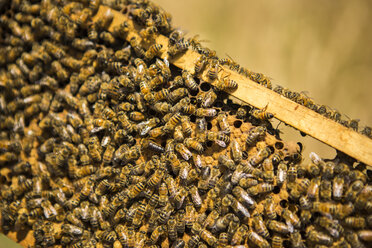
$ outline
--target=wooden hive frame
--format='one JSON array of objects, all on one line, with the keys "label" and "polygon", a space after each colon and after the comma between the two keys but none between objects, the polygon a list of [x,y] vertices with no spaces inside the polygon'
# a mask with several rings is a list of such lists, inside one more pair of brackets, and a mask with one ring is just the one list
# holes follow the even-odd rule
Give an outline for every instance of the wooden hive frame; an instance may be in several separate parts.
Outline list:
[{"label": "wooden hive frame", "polygon": [[[219,73],[219,77],[226,76],[237,82],[239,86],[234,92],[230,92],[231,95],[257,108],[261,109],[267,106],[267,111],[273,114],[277,119],[346,154],[368,165],[372,166],[372,140],[365,136],[358,133],[303,106],[290,100],[263,86],[256,83],[232,70],[223,66]],[[109,32],[113,32],[115,27],[119,25],[124,21],[128,22],[130,30],[126,38],[129,42],[132,37],[142,40],[139,34],[140,29],[136,24],[123,13],[113,10],[106,6],[101,6],[96,14],[93,18],[93,22],[99,19],[109,11],[113,14],[113,20],[108,28]],[[183,54],[169,60],[170,63],[182,69],[194,72],[195,63],[202,55],[190,49]],[[168,38],[162,35],[157,35],[155,39],[156,43],[163,46],[161,58],[168,57],[167,50],[169,41]],[[213,85],[217,81],[211,81],[207,76],[207,71],[205,71],[199,76],[201,80],[211,83]]]},{"label": "wooden hive frame", "polygon": [[[226,76],[238,83],[239,87],[234,92],[230,92],[231,95],[259,109],[266,107],[269,112],[274,114],[277,119],[344,153],[368,165],[372,166],[372,140],[323,116],[272,91],[231,70],[223,66],[219,73],[219,77]],[[97,13],[93,18],[93,22],[99,19],[109,11],[113,14],[113,20],[107,30],[113,32],[115,27],[125,21],[129,23],[130,30],[126,38],[129,42],[132,37],[140,38],[139,32],[140,28],[126,15],[118,11],[113,10],[106,6],[101,5]],[[194,73],[195,63],[201,55],[190,49],[183,54],[170,59],[168,61],[177,67]],[[9,232],[7,236],[21,245],[26,247],[34,243],[34,238],[32,232],[24,233]],[[157,35],[155,39],[157,43],[163,46],[161,58],[167,57],[169,39],[162,35]],[[198,78],[213,85],[217,82],[208,78],[206,69]]]}]

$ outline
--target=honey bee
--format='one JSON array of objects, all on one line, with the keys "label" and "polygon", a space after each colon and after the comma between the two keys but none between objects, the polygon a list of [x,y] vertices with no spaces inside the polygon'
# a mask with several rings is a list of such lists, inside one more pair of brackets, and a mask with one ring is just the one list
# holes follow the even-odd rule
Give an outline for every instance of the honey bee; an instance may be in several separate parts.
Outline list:
[{"label": "honey bee", "polygon": [[214,86],[219,90],[222,91],[233,91],[237,89],[238,85],[236,81],[230,79],[226,76],[223,78],[218,80]]},{"label": "honey bee", "polygon": [[188,204],[187,202],[185,209],[185,213],[184,217],[185,225],[190,228],[191,228],[196,220],[196,211],[192,203],[190,201]]},{"label": "honey bee", "polygon": [[145,56],[145,51],[141,46],[140,42],[139,41],[136,37],[132,37],[130,41],[130,45],[134,48],[133,49],[138,57],[144,58]]},{"label": "honey bee", "polygon": [[182,116],[180,113],[175,113],[166,123],[163,128],[163,131],[168,132],[172,131],[181,120]]},{"label": "honey bee", "polygon": [[338,176],[344,176],[349,174],[350,170],[349,166],[346,164],[341,162],[337,164],[336,164],[334,168],[334,173],[337,174],[341,174]]},{"label": "honey bee", "polygon": [[293,166],[290,166],[287,172],[287,177],[289,182],[295,182],[295,181],[297,178],[297,167],[292,165]]},{"label": "honey bee", "polygon": [[301,207],[301,209],[306,209],[306,210],[310,209],[312,205],[310,204],[312,204],[310,200],[307,195],[304,195],[299,198],[299,202]]},{"label": "honey bee", "polygon": [[345,237],[347,241],[351,244],[352,244],[352,247],[358,247],[362,248],[365,247],[363,243],[359,240],[358,235],[354,232],[350,230],[346,230],[348,231],[345,231]]},{"label": "honey bee", "polygon": [[171,154],[175,152],[175,140],[173,139],[169,139],[166,141],[166,145],[165,150],[167,155]]},{"label": "honey bee", "polygon": [[201,117],[213,117],[217,115],[217,113],[216,109],[210,108],[198,108],[197,110],[196,108],[195,114],[196,116]]},{"label": "honey bee", "polygon": [[256,205],[256,203],[254,199],[249,196],[248,192],[244,190],[244,189],[239,186],[237,186],[233,189],[232,193],[233,193],[236,198],[237,196],[238,201],[241,202],[250,209],[253,209]]},{"label": "honey bee", "polygon": [[111,33],[104,31],[100,33],[99,38],[107,45],[112,46],[116,43],[116,39]]},{"label": "honey bee", "polygon": [[65,56],[65,51],[61,48],[54,44],[48,41],[44,40],[42,44],[42,45],[49,54],[53,56],[57,59],[60,59]]},{"label": "honey bee", "polygon": [[180,209],[182,206],[186,197],[188,196],[188,193],[186,189],[182,187],[181,188],[177,193],[174,198],[176,209]]},{"label": "honey bee", "polygon": [[170,90],[171,89],[176,88],[184,86],[184,82],[182,76],[176,76],[172,81],[168,82]]},{"label": "honey bee", "polygon": [[[306,178],[302,178],[304,179],[299,179],[297,180],[296,189],[299,193],[306,193],[308,189],[308,188],[310,185],[310,180]],[[289,183],[289,185],[294,185],[290,183]]]},{"label": "honey bee", "polygon": [[219,70],[219,66],[220,66],[218,62],[219,61],[214,59],[210,61],[207,67],[208,69],[207,76],[211,81],[212,79],[212,81],[217,79]]},{"label": "honey bee", "polygon": [[187,71],[183,71],[182,76],[183,79],[186,87],[193,91],[197,90],[198,86],[198,85],[194,79],[191,73]]},{"label": "honey bee", "polygon": [[162,179],[164,174],[164,170],[157,169],[159,170],[156,170],[154,174],[151,176],[147,182],[147,185],[150,187],[152,187],[158,184]]},{"label": "honey bee", "polygon": [[29,106],[30,107],[25,108],[24,113],[25,118],[28,118],[38,113],[39,111],[40,113],[40,109],[39,104],[35,103],[34,103]]},{"label": "honey bee", "polygon": [[193,237],[192,235],[188,241],[187,246],[191,248],[193,248],[197,246],[198,245],[199,245],[200,240],[200,236],[198,235],[193,235]]},{"label": "honey bee", "polygon": [[128,245],[128,231],[126,227],[121,224],[117,224],[119,225],[116,225],[115,230],[118,236],[118,240],[120,241],[123,246]]},{"label": "honey bee", "polygon": [[174,57],[179,54],[187,51],[189,46],[190,46],[190,43],[186,40],[182,38],[174,45],[172,46],[168,49],[168,54],[170,57]]},{"label": "honey bee", "polygon": [[311,162],[312,163],[310,163],[306,165],[305,164],[304,170],[305,168],[306,172],[312,176],[316,176],[319,175],[320,171],[320,169],[316,164]]},{"label": "honey bee", "polygon": [[[123,21],[120,25],[115,26],[113,32],[114,35],[119,38],[125,39],[130,29],[130,26],[128,22],[127,21]],[[89,37],[89,34],[88,35]]]},{"label": "honey bee", "polygon": [[315,230],[314,226],[310,226],[308,227],[307,228],[307,233],[306,231],[307,240],[314,243],[319,244],[327,245],[328,246],[332,244],[333,243],[333,239],[329,236],[324,233],[320,232]]},{"label": "honey bee", "polygon": [[27,97],[35,94],[40,92],[41,90],[41,89],[40,85],[25,85],[27,86],[23,86],[20,91],[21,91],[21,93],[23,97]]},{"label": "honey bee", "polygon": [[102,160],[104,164],[108,164],[112,161],[115,150],[115,147],[111,144],[109,144],[106,149],[104,153],[103,154]]},{"label": "honey bee", "polygon": [[97,230],[95,234],[99,240],[101,240],[110,243],[114,243],[115,240],[117,240],[117,235],[115,231],[111,231],[107,230],[103,231]]},{"label": "honey bee", "polygon": [[201,227],[202,226],[198,223],[196,222],[192,224],[192,229],[194,233],[200,236],[200,238],[204,240],[208,245],[213,246],[217,245],[218,240],[217,239],[212,233],[205,229]]},{"label": "honey bee", "polygon": [[255,232],[251,230],[248,230],[247,232],[247,236],[250,241],[258,247],[263,248],[269,248],[270,246],[270,245],[266,239],[265,239]]},{"label": "honey bee", "polygon": [[218,132],[208,131],[206,134],[206,138],[208,141],[212,141],[216,142],[219,146],[224,147],[226,147],[226,143],[229,143],[230,139],[229,136],[226,135],[222,133]]},{"label": "honey bee", "polygon": [[173,241],[177,240],[178,234],[176,228],[176,224],[177,224],[176,220],[174,216],[171,216],[168,221],[167,225],[168,235],[170,240]]},{"label": "honey bee", "polygon": [[328,218],[324,216],[321,216],[316,219],[315,223],[319,224],[322,227],[333,237],[337,239],[339,236],[341,231],[342,233],[343,231],[343,229],[341,225],[331,219]]},{"label": "honey bee", "polygon": [[265,203],[265,212],[268,218],[272,220],[276,219],[277,215],[277,214],[275,210],[275,204],[272,198],[272,197],[269,196],[266,200]]},{"label": "honey bee", "polygon": [[184,159],[188,161],[192,156],[192,153],[186,148],[184,144],[180,143],[178,143],[175,145],[175,149],[183,158]]},{"label": "honey bee", "polygon": [[155,65],[158,69],[160,72],[161,76],[165,78],[168,81],[171,76],[171,72],[169,66],[169,62],[166,57],[165,59],[164,57],[163,61],[159,59],[156,59],[155,64]]},{"label": "honey bee", "polygon": [[202,203],[202,199],[196,186],[192,186],[189,190],[192,201],[194,204],[196,208],[200,208]]},{"label": "honey bee", "polygon": [[256,126],[258,127],[253,127],[253,128],[249,130],[248,135],[246,142],[248,147],[252,147],[256,142],[260,140],[264,137],[266,132],[266,128],[262,126]]},{"label": "honey bee", "polygon": [[370,242],[372,238],[371,239],[371,234],[372,234],[370,230],[360,230],[362,231],[358,231],[358,235],[359,239],[364,240],[362,241]]},{"label": "honey bee", "polygon": [[138,124],[137,124],[136,128],[139,132],[141,136],[143,136],[147,134],[151,129],[157,126],[160,122],[160,120],[159,119],[155,117],[156,118],[151,118],[146,121],[141,122]]},{"label": "honey bee", "polygon": [[205,55],[202,55],[198,57],[194,64],[195,64],[194,68],[195,74],[197,74],[201,72],[204,68],[207,63],[207,60]]},{"label": "honey bee", "polygon": [[196,111],[196,106],[193,104],[187,104],[189,105],[184,105],[182,110],[183,110],[184,113],[190,115],[195,113]]},{"label": "honey bee", "polygon": [[354,205],[350,203],[346,204],[336,204],[328,202],[327,203],[319,202],[313,202],[313,210],[316,211],[323,213],[325,215],[331,215],[337,218],[342,219],[351,214],[354,210]]},{"label": "honey bee", "polygon": [[160,237],[161,236],[165,234],[165,226],[161,225],[157,227],[156,227],[154,231],[152,232],[150,237],[149,239],[149,243],[151,244],[155,244],[158,240]]},{"label": "honey bee", "polygon": [[130,113],[129,116],[130,119],[137,122],[144,121],[145,119],[145,115],[140,112],[136,111],[134,111]]},{"label": "honey bee", "polygon": [[189,93],[187,89],[185,88],[178,88],[172,91],[168,94],[168,100],[173,103],[180,99],[181,98],[185,96]]},{"label": "honey bee", "polygon": [[354,202],[357,196],[363,188],[364,184],[361,180],[357,180],[353,182],[352,182],[347,190],[346,189],[345,195],[345,199],[349,201],[353,201]]},{"label": "honey bee", "polygon": [[268,229],[269,229],[278,233],[283,234],[288,234],[293,232],[293,226],[289,226],[284,223],[274,220],[268,220],[266,224],[267,224]]},{"label": "honey bee", "polygon": [[188,162],[184,161],[182,163],[180,162],[176,165],[180,166],[176,168],[176,171],[174,170],[174,166],[172,166],[173,171],[177,174],[178,174],[180,179],[183,181],[187,180],[188,179],[194,180],[196,178],[192,177],[190,179],[189,175],[190,169],[191,171],[191,166]]},{"label": "honey bee", "polygon": [[120,50],[115,51],[115,55],[114,55],[116,60],[119,61],[129,61],[131,55],[131,51],[129,46]]},{"label": "honey bee", "polygon": [[248,231],[248,226],[244,224],[240,226],[232,237],[231,242],[232,245],[240,245],[242,243],[246,236]]},{"label": "honey bee", "polygon": [[139,227],[141,224],[145,214],[147,205],[145,201],[146,200],[143,200],[138,207],[134,215],[133,221],[132,223],[134,227]]},{"label": "honey bee", "polygon": [[[220,164],[224,166],[229,169],[234,170],[236,169],[236,165],[233,160],[231,160],[228,156],[224,155],[221,154],[218,158],[219,165]],[[233,180],[236,182],[239,180]]]},{"label": "honey bee", "polygon": [[320,179],[318,178],[313,178],[311,181],[311,183],[308,189],[307,194],[310,199],[316,199],[318,197],[319,193]]},{"label": "honey bee", "polygon": [[301,234],[297,231],[294,231],[294,232],[290,234],[290,241],[293,247],[300,248],[304,248],[305,246],[305,245],[302,240]]},{"label": "honey bee", "polygon": [[260,164],[265,158],[269,157],[271,152],[269,148],[267,147],[263,148],[265,149],[259,149],[256,155],[249,160],[249,162],[252,166],[256,166]]},{"label": "honey bee", "polygon": [[276,152],[273,154],[271,159],[272,159],[273,166],[274,165],[278,165],[282,160],[283,156],[284,156],[282,151],[277,151],[279,152]]},{"label": "honey bee", "polygon": [[154,57],[159,55],[160,54],[163,47],[161,44],[153,44],[153,45],[149,47],[149,48],[145,53],[145,58],[148,60],[150,60],[154,58]]},{"label": "honey bee", "polygon": [[269,232],[265,225],[261,216],[262,215],[256,215],[255,217],[254,215],[252,222],[254,226],[254,228],[257,233],[258,234],[266,239],[269,237]]},{"label": "honey bee", "polygon": [[14,141],[4,140],[0,140],[0,150],[5,151],[6,151],[12,152],[19,153],[22,147],[20,141]]},{"label": "honey bee", "polygon": [[285,208],[283,208],[281,215],[286,221],[287,223],[291,223],[295,228],[299,228],[301,224],[300,220],[296,214],[289,210]]},{"label": "honey bee", "polygon": [[183,31],[179,29],[175,29],[174,31],[169,34],[169,41],[171,45],[174,45],[180,40],[184,37],[184,35]]},{"label": "honey bee", "polygon": [[[157,102],[151,107],[154,108],[152,109],[159,113],[164,114],[169,113],[171,108],[171,105],[166,102]],[[156,99],[157,97],[156,92],[154,96],[154,97],[156,101],[157,101]]]},{"label": "honey bee", "polygon": [[230,127],[228,123],[226,118],[227,118],[226,114],[224,113],[220,113],[217,118],[217,120],[219,124],[221,131],[226,134],[230,134],[231,130],[230,132]]},{"label": "honey bee", "polygon": [[252,116],[258,119],[263,120],[268,120],[274,117],[274,115],[273,114],[266,111],[268,106],[267,104],[263,109],[253,109],[250,111]]},{"label": "honey bee", "polygon": [[236,168],[234,172],[231,177],[231,181],[234,185],[239,183],[239,180],[243,178],[244,177],[243,166],[242,164],[239,164]]},{"label": "honey bee", "polygon": [[221,205],[221,214],[226,214],[229,212],[229,208],[232,207],[235,212],[240,214],[245,217],[250,217],[250,214],[248,210],[236,199],[232,195],[228,194],[226,196],[222,198]]},{"label": "honey bee", "polygon": [[193,149],[199,153],[202,153],[204,149],[203,145],[196,140],[197,139],[191,138],[187,138],[184,140],[184,144],[189,148],[192,148]]},{"label": "honey bee", "polygon": [[174,138],[174,140],[176,140],[178,142],[182,142],[184,139],[184,135],[182,131],[182,127],[180,126],[176,126],[176,127],[173,134]]},{"label": "honey bee", "polygon": [[322,180],[320,187],[320,198],[327,201],[331,200],[332,194],[332,185],[331,181],[326,180]]},{"label": "honey bee", "polygon": [[[195,106],[193,106],[187,107],[190,105],[191,101],[189,97],[184,97],[171,107],[171,112],[174,113],[184,111],[193,113],[194,111],[195,113]],[[186,110],[186,108],[188,108],[191,110]]]},{"label": "honey bee", "polygon": [[57,216],[57,212],[53,205],[51,204],[49,200],[43,200],[41,204],[42,210],[43,208],[43,213],[46,219],[53,219]]},{"label": "honey bee", "polygon": [[344,220],[344,224],[349,227],[357,229],[364,229],[366,227],[366,223],[365,218],[361,217],[346,217]]},{"label": "honey bee", "polygon": [[60,60],[63,66],[67,67],[75,71],[78,71],[83,66],[83,62],[81,60],[77,60],[72,57],[66,56],[68,57],[65,57]]},{"label": "honey bee", "polygon": [[[217,100],[217,95],[213,92],[215,91],[209,91],[204,94],[200,93],[200,99],[198,96],[197,101],[201,103],[201,105],[203,108],[207,108],[211,107],[216,100]],[[226,123],[222,123],[223,127],[222,128],[221,123],[219,124],[221,128],[221,129],[227,132],[227,127]],[[220,119],[218,119],[218,121],[222,122],[226,120],[223,118]]]},{"label": "honey bee", "polygon": [[366,126],[363,128],[364,129],[360,131],[360,133],[370,138],[372,138],[372,128],[368,126]]},{"label": "honey bee", "polygon": [[239,186],[243,188],[244,189],[246,189],[252,186],[254,186],[258,184],[258,183],[257,179],[246,177],[244,177],[239,180]]}]

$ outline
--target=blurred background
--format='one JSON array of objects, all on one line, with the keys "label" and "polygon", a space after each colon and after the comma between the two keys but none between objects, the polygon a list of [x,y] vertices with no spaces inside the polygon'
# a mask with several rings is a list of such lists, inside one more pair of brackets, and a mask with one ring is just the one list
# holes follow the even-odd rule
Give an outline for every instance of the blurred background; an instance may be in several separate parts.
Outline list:
[{"label": "blurred background", "polygon": [[[372,19],[372,0],[356,0],[352,1],[344,0],[332,1],[314,0],[310,1],[288,0],[267,0],[263,1],[245,0],[218,1],[212,0],[189,0],[185,1],[163,0],[153,0],[173,15],[173,25],[186,31],[189,36],[200,35],[200,39],[209,41],[204,44],[217,51],[218,55],[222,57],[230,56],[241,65],[254,71],[263,73],[271,77],[274,83],[299,92],[306,91],[318,103],[327,105],[354,119],[361,119],[360,126],[368,125],[372,126],[372,51],[372,31],[369,24]],[[287,128],[283,124],[279,127],[283,132],[282,139],[300,141],[305,145],[304,158],[308,157],[309,152],[313,151],[326,158],[331,158],[336,154],[333,149],[309,137],[301,137],[297,131]],[[0,248],[21,246],[12,245],[10,240],[0,236]]]},{"label": "blurred background", "polygon": [[[199,39],[208,41],[203,44],[216,51],[221,58],[228,55],[241,65],[254,71],[263,73],[271,78],[274,83],[298,92],[304,91],[318,103],[327,105],[354,119],[361,119],[359,126],[372,125],[372,52],[372,30],[369,25],[372,18],[372,1],[366,0],[346,1],[348,0],[331,1],[265,0],[267,1],[239,0],[222,1],[202,0],[175,1],[169,0],[153,0],[173,15],[173,25],[182,29],[190,36],[199,35]],[[301,141],[305,148],[303,157],[308,158],[309,152],[313,151],[326,158],[333,158],[336,153],[333,149],[312,138],[300,136],[297,130],[286,128],[281,123],[280,128],[283,133],[281,137],[285,140]]]}]

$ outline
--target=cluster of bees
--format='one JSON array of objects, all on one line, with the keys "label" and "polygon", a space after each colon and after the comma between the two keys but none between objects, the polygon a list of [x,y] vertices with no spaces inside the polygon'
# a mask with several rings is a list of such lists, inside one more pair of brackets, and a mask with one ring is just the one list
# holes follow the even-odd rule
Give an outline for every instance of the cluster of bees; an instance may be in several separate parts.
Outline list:
[{"label": "cluster of bees", "polygon": [[372,128],[369,126],[364,126],[363,129],[359,129],[359,119],[352,119],[347,116],[343,116],[338,110],[331,108],[329,106],[316,103],[315,101],[304,92],[299,93],[286,88],[279,85],[273,87],[270,79],[261,73],[256,73],[249,70],[241,66],[231,59],[229,58],[219,59],[220,65],[227,65],[231,70],[235,71],[244,76],[249,78],[253,81],[258,83],[295,102],[312,110],[344,126],[362,134],[372,139]]},{"label": "cluster of bees", "polygon": [[[4,5],[0,18],[0,79],[0,207],[2,232],[20,232],[32,229],[35,247],[47,247],[58,245],[69,247],[231,247],[349,247],[367,247],[372,240],[372,214],[371,171],[364,165],[342,155],[333,160],[324,160],[311,152],[311,163],[302,164],[301,145],[281,141],[277,132],[268,121],[272,116],[263,110],[252,109],[232,102],[223,91],[236,88],[235,82],[224,79],[214,86],[199,80],[195,74],[175,68],[165,59],[157,58],[161,50],[167,49],[168,59],[184,52],[190,47],[201,54],[202,58],[195,63],[195,73],[207,70],[209,79],[216,79],[220,65],[234,65],[231,60],[217,59],[215,52],[201,46],[195,38],[185,39],[179,30],[174,30],[170,24],[170,15],[153,3],[145,0],[105,1],[107,5],[126,14],[142,28],[140,32],[141,39],[134,38],[125,41],[130,25],[125,21],[116,27],[113,33],[106,31],[112,20],[112,12],[108,12],[95,23],[91,19],[98,10],[101,1],[60,1],[44,0],[39,3],[35,1],[12,1]],[[242,70],[251,79],[271,88],[270,80],[263,75]],[[169,37],[169,47],[165,48],[155,42],[154,38],[157,33]]]}]

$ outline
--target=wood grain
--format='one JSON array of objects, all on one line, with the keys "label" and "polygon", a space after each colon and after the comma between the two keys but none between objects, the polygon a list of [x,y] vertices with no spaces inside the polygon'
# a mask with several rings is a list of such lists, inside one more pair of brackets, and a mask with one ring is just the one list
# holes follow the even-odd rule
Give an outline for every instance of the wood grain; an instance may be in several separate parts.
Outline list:
[{"label": "wood grain", "polygon": [[[219,72],[219,76],[224,75],[229,75],[230,80],[235,80],[239,85],[238,89],[230,94],[239,99],[257,108],[263,108],[267,105],[267,111],[273,113],[277,119],[346,154],[362,162],[372,166],[372,140],[325,117],[276,93],[225,67]],[[130,25],[131,29],[126,38],[128,41],[133,37],[140,39],[138,27],[125,15],[106,6],[101,6],[93,20],[94,22],[110,11],[113,16],[113,21],[107,29],[112,32],[115,26],[120,25],[123,21],[127,21]],[[185,53],[169,60],[169,62],[178,67],[189,71],[193,74],[195,62],[200,56],[196,51],[189,50]],[[167,57],[168,38],[162,35],[158,35],[155,39],[157,43],[163,45],[163,50],[160,57],[164,58]],[[206,76],[206,71],[198,77],[205,81],[213,84],[214,82],[209,80]]]}]

